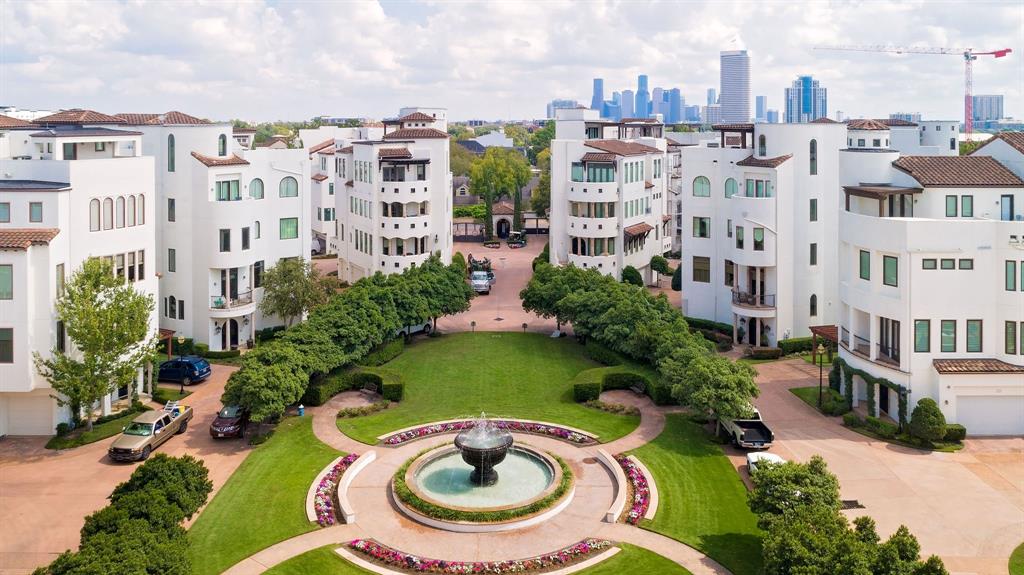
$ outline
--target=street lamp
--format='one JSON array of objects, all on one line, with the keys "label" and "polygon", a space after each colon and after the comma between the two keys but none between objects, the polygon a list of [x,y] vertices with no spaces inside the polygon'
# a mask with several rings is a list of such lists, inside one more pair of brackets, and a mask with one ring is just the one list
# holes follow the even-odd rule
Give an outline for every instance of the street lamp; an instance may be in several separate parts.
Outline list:
[{"label": "street lamp", "polygon": [[[183,347],[186,337],[179,335],[177,339],[179,346],[179,359],[183,359]],[[179,396],[184,395],[184,377],[179,380],[180,387],[179,392]]]},{"label": "street lamp", "polygon": [[471,320],[471,331],[475,332],[475,328],[477,323],[474,319],[472,322]]},{"label": "street lamp", "polygon": [[819,368],[819,380],[818,407],[820,411],[822,407],[822,391],[823,369],[823,355],[826,351],[824,345],[819,343],[817,350],[817,356]]}]

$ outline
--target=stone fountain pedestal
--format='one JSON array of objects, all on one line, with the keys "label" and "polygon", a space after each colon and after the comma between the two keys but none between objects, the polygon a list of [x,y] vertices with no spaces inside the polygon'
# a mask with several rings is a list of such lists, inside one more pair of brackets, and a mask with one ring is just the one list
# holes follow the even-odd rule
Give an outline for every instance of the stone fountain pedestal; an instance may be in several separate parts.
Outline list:
[{"label": "stone fountain pedestal", "polygon": [[493,468],[504,460],[513,443],[513,436],[504,430],[492,429],[485,434],[474,434],[477,428],[473,428],[459,433],[453,443],[460,451],[463,461],[474,468],[470,475],[471,483],[482,486],[489,486],[495,484],[498,479],[498,473]]}]

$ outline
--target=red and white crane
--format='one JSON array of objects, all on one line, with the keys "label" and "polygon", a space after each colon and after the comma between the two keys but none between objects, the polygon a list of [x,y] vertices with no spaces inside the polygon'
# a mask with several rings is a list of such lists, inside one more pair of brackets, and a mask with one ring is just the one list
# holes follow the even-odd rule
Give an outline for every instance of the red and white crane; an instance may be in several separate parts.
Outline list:
[{"label": "red and white crane", "polygon": [[969,140],[973,130],[973,82],[972,63],[979,56],[992,56],[996,58],[1003,58],[1013,51],[1009,48],[983,52],[976,51],[972,48],[948,48],[916,47],[885,45],[835,45],[833,46],[816,46],[814,49],[871,52],[881,52],[901,54],[948,55],[959,56],[963,58],[965,65],[964,120],[965,132]]}]

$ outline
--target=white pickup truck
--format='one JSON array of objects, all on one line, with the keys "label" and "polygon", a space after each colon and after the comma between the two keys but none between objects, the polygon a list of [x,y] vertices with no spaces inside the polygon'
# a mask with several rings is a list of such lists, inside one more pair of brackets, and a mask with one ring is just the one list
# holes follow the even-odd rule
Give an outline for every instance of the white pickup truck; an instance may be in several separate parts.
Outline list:
[{"label": "white pickup truck", "polygon": [[753,449],[766,449],[770,447],[774,439],[774,434],[761,418],[761,414],[756,408],[752,408],[753,417],[746,419],[731,419],[723,418],[719,420],[722,428],[734,444],[738,447]]}]

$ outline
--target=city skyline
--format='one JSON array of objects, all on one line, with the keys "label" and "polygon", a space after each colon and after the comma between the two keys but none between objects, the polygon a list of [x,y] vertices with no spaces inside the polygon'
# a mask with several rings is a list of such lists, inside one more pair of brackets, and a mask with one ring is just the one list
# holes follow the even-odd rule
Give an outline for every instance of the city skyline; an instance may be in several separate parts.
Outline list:
[{"label": "city skyline", "polygon": [[[1014,48],[1015,53],[1005,60],[979,60],[973,69],[976,93],[1004,95],[1007,116],[1024,116],[1024,67],[1018,64],[1024,7],[1006,2],[975,4],[879,3],[867,8],[846,4],[688,3],[685,17],[702,21],[701,35],[682,32],[683,12],[608,5],[602,10],[582,10],[570,3],[554,3],[541,12],[532,4],[489,4],[473,10],[454,4],[363,2],[343,4],[285,3],[269,0],[235,5],[86,3],[71,11],[52,10],[35,3],[4,3],[1,7],[0,104],[43,109],[86,107],[109,112],[177,109],[210,119],[299,120],[321,115],[385,117],[402,105],[440,105],[452,110],[452,120],[537,118],[551,99],[588,100],[592,78],[603,77],[608,87],[634,85],[637,75],[648,74],[652,85],[679,87],[687,103],[704,103],[707,88],[719,88],[719,51],[746,49],[751,59],[751,93],[769,95],[769,107],[781,108],[778,95],[798,74],[812,74],[832,90],[830,107],[851,116],[886,117],[892,100],[929,118],[961,119],[963,104],[962,62],[951,57],[812,51],[814,45],[840,43]],[[643,50],[652,37],[673,50]],[[562,22],[575,21],[576,34],[559,34]],[[393,38],[413,38],[411,45],[396,45]],[[781,38],[774,31],[784,24],[790,32]],[[62,30],[60,43],[51,41],[54,29]],[[609,34],[623,41],[606,42]]]}]

